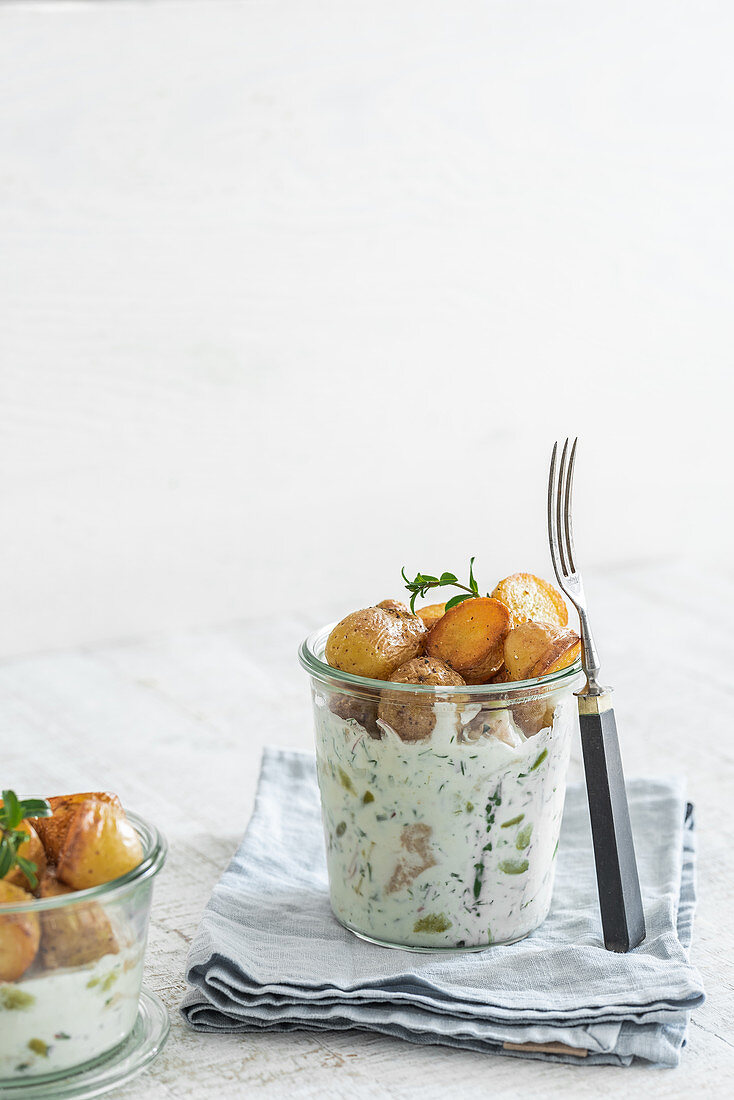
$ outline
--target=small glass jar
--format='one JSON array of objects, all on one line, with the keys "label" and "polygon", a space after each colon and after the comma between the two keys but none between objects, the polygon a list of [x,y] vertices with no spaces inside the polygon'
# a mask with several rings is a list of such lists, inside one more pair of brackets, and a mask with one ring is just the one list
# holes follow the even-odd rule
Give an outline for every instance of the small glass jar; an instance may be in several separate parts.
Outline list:
[{"label": "small glass jar", "polygon": [[301,646],[299,659],[311,678],[317,759],[332,909],[337,919],[358,936],[381,945],[419,950],[475,950],[518,941],[538,927],[549,912],[572,736],[579,725],[574,691],[582,682],[579,663],[543,678],[517,682],[449,687],[402,684],[359,677],[331,668],[323,658],[331,625],[311,635]]},{"label": "small glass jar", "polygon": [[139,834],[144,854],[142,862],[125,875],[101,885],[63,895],[37,899],[20,904],[0,905],[0,923],[16,920],[34,935],[40,932],[40,944],[33,964],[17,981],[0,983],[0,1091],[23,1080],[50,1082],[80,1070],[122,1044],[131,1033],[137,1020],[154,877],[164,864],[167,846],[160,832],[133,813],[126,816]]}]

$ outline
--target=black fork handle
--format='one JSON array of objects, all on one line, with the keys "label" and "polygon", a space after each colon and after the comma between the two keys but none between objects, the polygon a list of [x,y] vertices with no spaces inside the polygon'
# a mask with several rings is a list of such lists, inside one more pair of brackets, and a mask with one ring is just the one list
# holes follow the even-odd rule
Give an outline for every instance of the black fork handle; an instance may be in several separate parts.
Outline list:
[{"label": "black fork handle", "polygon": [[580,693],[578,697],[580,726],[604,943],[608,950],[625,953],[639,945],[645,938],[645,922],[615,717],[609,689],[598,695]]}]

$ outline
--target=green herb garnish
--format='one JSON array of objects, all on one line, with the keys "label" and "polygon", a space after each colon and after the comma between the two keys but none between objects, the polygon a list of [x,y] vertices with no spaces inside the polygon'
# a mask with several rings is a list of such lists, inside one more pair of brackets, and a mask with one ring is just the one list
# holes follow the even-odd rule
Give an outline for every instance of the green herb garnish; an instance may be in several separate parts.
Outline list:
[{"label": "green herb garnish", "polygon": [[19,848],[28,841],[30,835],[19,827],[24,818],[33,817],[49,817],[52,813],[49,803],[41,799],[19,800],[14,790],[3,790],[2,795],[3,804],[0,808],[0,879],[4,878],[15,866],[19,867],[33,890],[38,884],[36,863],[18,855]]},{"label": "green herb garnish", "polygon": [[405,572],[405,566],[401,571],[405,586],[411,594],[410,605],[411,611],[415,613],[415,602],[418,597],[425,598],[429,591],[437,587],[452,586],[461,589],[461,593],[449,599],[446,603],[446,611],[467,599],[477,598],[480,594],[473,572],[473,564],[475,559],[474,555],[470,560],[468,585],[461,584],[455,574],[448,572],[444,572],[439,576],[417,573],[414,579],[410,580]]}]

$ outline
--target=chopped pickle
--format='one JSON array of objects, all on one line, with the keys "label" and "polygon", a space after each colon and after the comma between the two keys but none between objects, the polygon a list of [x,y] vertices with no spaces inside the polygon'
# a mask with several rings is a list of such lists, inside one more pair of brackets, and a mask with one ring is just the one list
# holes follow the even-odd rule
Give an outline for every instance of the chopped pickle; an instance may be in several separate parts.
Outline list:
[{"label": "chopped pickle", "polygon": [[452,922],[443,914],[430,914],[417,920],[414,925],[414,932],[440,933],[446,931],[452,926]]},{"label": "chopped pickle", "polygon": [[531,766],[529,770],[531,772],[537,769],[540,765],[546,758],[548,755],[548,751],[546,747],[539,755]]},{"label": "chopped pickle", "polygon": [[499,869],[506,874],[520,874],[525,872],[528,870],[529,864],[527,859],[520,860],[514,859],[507,859],[499,862]]},{"label": "chopped pickle", "polygon": [[27,1009],[36,1001],[34,996],[12,985],[4,985],[0,987],[0,1010],[6,1010]]}]

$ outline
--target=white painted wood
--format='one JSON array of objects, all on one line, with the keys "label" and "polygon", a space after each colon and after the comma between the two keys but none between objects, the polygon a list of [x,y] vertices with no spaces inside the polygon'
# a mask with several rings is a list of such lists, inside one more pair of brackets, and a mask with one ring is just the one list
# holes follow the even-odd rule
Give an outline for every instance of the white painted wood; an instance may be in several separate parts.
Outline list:
[{"label": "white painted wood", "polygon": [[[734,216],[731,58],[734,6],[726,0],[587,1],[583,0],[248,0],[35,2],[0,4],[0,654],[12,655],[319,604],[328,592],[345,605],[363,598],[365,576],[387,588],[398,560],[415,569],[460,568],[475,550],[490,573],[545,568],[544,473],[553,437],[581,431],[578,500],[598,490],[604,507],[579,509],[579,536],[587,563],[605,564],[691,551],[730,561],[734,547],[731,456]],[[452,524],[436,522],[436,502],[451,502]]]},{"label": "white painted wood", "polygon": [[[663,563],[591,574],[587,586],[602,656],[604,680],[613,684],[624,760],[629,775],[684,771],[697,807],[700,899],[693,954],[707,984],[709,1000],[695,1016],[680,1068],[674,1071],[550,1065],[412,1045],[364,1033],[210,1036],[191,1033],[177,1018],[186,951],[210,891],[237,845],[251,811],[260,754],[265,743],[311,748],[311,716],[306,678],[296,663],[296,647],[305,633],[341,610],[324,605],[320,614],[248,620],[221,627],[5,661],[0,666],[0,733],[4,779],[25,795],[114,787],[129,806],[154,819],[168,833],[170,856],[155,893],[146,980],[174,1012],[171,1041],[147,1075],[117,1093],[122,1100],[202,1100],[246,1096],[373,1100],[460,1097],[625,1097],[636,1091],[652,1099],[697,1095],[726,1098],[734,1094],[734,965],[731,948],[732,885],[734,877],[732,694],[734,578],[681,564]],[[582,774],[578,745],[572,759],[572,777]]]}]

